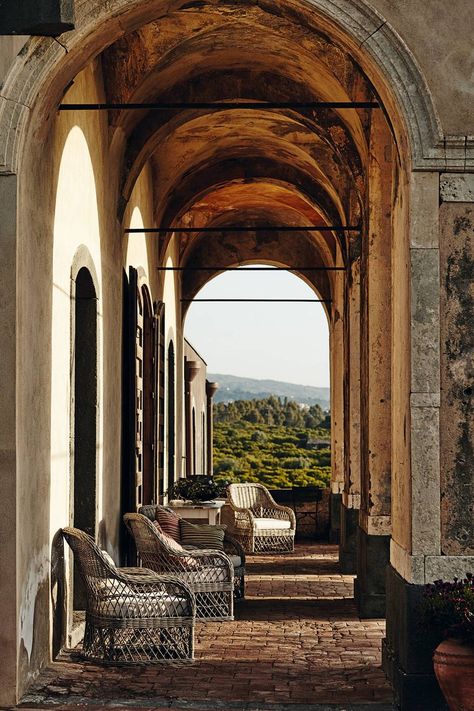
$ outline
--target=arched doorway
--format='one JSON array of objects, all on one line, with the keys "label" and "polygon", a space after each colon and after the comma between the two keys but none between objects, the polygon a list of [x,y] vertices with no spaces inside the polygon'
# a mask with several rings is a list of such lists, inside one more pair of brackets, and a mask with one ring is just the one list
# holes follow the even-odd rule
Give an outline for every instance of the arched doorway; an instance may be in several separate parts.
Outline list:
[{"label": "arched doorway", "polygon": [[176,411],[175,356],[174,341],[170,341],[168,346],[167,369],[167,386],[166,390],[167,404],[167,462],[168,484],[168,491],[175,482],[177,477],[175,452],[176,442]]},{"label": "arched doorway", "polygon": [[[73,465],[73,525],[95,538],[97,523],[97,434],[98,422],[97,415],[98,401],[97,368],[98,357],[97,348],[97,297],[91,275],[87,268],[83,267],[79,271],[75,280],[73,360],[74,364],[73,389],[74,394],[73,435],[72,461]],[[73,606],[74,611],[84,611],[86,607],[86,593],[76,565],[74,565]]]},{"label": "arched doorway", "polygon": [[156,348],[155,339],[156,332],[153,325],[152,307],[148,287],[142,286],[141,293],[143,305],[143,421],[142,445],[143,465],[143,486],[142,499],[143,505],[151,504],[157,502],[156,464],[155,457],[156,418],[154,404],[156,396],[156,385],[155,352]]}]

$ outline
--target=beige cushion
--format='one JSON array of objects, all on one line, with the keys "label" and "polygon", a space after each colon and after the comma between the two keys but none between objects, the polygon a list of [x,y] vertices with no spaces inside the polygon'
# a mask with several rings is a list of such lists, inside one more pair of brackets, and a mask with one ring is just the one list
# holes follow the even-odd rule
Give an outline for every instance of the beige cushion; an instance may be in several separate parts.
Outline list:
[{"label": "beige cushion", "polygon": [[291,526],[290,521],[286,520],[270,518],[254,518],[254,528],[256,531],[267,530],[289,530]]}]

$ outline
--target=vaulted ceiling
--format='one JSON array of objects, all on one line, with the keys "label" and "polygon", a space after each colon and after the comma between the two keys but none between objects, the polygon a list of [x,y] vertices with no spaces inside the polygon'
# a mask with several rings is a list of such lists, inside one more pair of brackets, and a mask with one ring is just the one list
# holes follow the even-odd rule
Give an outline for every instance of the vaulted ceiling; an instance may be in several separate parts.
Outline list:
[{"label": "vaulted ceiling", "polygon": [[[307,4],[292,2],[235,0],[231,2],[191,2],[161,18],[133,30],[101,53],[108,103],[145,102],[173,103],[226,102],[230,105],[204,109],[124,110],[111,113],[112,140],[123,159],[122,202],[127,202],[136,179],[147,160],[152,165],[155,188],[154,217],[159,226],[196,227],[196,233],[181,236],[180,265],[232,265],[255,261],[270,261],[275,264],[325,266],[343,265],[347,261],[349,234],[304,232],[305,225],[358,224],[365,219],[366,179],[370,125],[370,109],[318,108],[242,108],[236,105],[239,101],[253,102],[376,101],[372,86],[349,53],[316,27]],[[199,233],[202,227],[289,225],[302,227],[301,234],[273,231],[243,234],[226,232],[211,240]],[[301,274],[326,298],[330,298],[334,271]],[[184,277],[183,292],[190,299],[212,274],[191,272]]]}]

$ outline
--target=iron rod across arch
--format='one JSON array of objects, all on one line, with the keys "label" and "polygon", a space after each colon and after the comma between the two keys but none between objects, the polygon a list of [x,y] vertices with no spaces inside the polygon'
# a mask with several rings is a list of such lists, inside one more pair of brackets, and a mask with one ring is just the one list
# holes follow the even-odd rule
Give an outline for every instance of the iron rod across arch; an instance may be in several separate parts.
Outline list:
[{"label": "iron rod across arch", "polygon": [[277,298],[273,299],[265,298],[232,298],[188,299],[181,298],[181,302],[187,303],[204,302],[249,302],[253,303],[257,302],[264,303],[262,302],[271,303],[332,303],[332,299],[291,299]]},{"label": "iron rod across arch", "polygon": [[346,271],[346,267],[342,266],[321,266],[313,267],[297,266],[293,267],[253,266],[235,266],[231,267],[217,266],[208,266],[206,267],[156,267],[156,271],[173,271],[177,272],[188,271]]},{"label": "iron rod across arch", "polygon": [[235,108],[248,110],[263,109],[374,109],[380,108],[379,102],[369,101],[319,101],[297,102],[290,101],[286,102],[236,101],[217,101],[215,102],[152,102],[144,103],[140,102],[120,103],[63,103],[59,105],[59,111],[122,110],[186,110],[190,109],[201,110],[207,110]]},{"label": "iron rod across arch", "polygon": [[137,228],[127,228],[123,231],[127,234],[147,233],[166,234],[177,232],[186,234],[197,233],[217,234],[223,232],[235,232],[239,233],[256,232],[275,232],[279,231],[292,232],[307,232],[311,231],[326,232],[330,231],[341,232],[360,232],[362,228],[358,226],[325,225],[317,226],[313,225],[309,226],[282,225],[278,226],[263,226],[259,225],[254,227],[243,226],[225,227],[161,227],[153,228],[149,227]]}]

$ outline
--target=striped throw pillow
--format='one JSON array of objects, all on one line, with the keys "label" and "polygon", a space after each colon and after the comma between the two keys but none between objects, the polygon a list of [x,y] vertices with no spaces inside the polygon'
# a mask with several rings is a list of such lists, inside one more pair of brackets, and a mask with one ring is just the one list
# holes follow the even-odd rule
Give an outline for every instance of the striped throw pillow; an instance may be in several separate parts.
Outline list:
[{"label": "striped throw pillow", "polygon": [[180,518],[181,545],[192,545],[202,549],[224,550],[223,544],[226,526],[203,524],[193,524]]},{"label": "striped throw pillow", "polygon": [[180,541],[180,528],[179,524],[180,520],[177,515],[160,508],[156,508],[156,518],[162,531],[170,537],[179,543]]},{"label": "striped throw pillow", "polygon": [[[177,573],[181,569],[193,569],[198,567],[198,562],[189,556],[184,556],[185,550],[176,540],[172,538],[162,530],[158,521],[153,521],[154,525],[164,541],[168,545],[169,549],[168,555],[177,567]],[[174,571],[166,571],[170,573]]]}]

